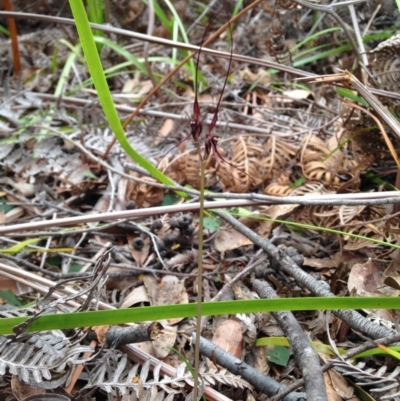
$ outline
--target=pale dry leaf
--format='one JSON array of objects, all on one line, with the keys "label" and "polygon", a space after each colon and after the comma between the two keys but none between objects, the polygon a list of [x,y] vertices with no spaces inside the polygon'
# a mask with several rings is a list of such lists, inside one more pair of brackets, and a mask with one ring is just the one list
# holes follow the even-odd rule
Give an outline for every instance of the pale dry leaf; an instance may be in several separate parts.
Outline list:
[{"label": "pale dry leaf", "polygon": [[144,274],[146,275],[143,275],[143,281],[144,285],[146,288],[150,302],[151,305],[157,305],[158,285],[157,279],[153,276],[148,274]]},{"label": "pale dry leaf", "polygon": [[271,80],[271,76],[270,75],[266,69],[260,69],[256,72],[255,73],[251,71],[248,67],[245,67],[245,68],[239,71],[239,77],[244,81],[251,84],[257,83],[264,84],[269,84]]},{"label": "pale dry leaf", "polygon": [[167,137],[171,132],[174,126],[174,122],[172,119],[168,118],[166,119],[165,119],[161,127],[158,132],[159,136],[163,137]]},{"label": "pale dry leaf", "polygon": [[[340,393],[344,393],[347,395],[353,395],[349,392],[351,388],[348,383],[346,388],[346,381],[340,373],[333,371],[333,375],[329,372],[324,373],[324,379],[326,387],[327,394],[330,401],[344,401]],[[346,396],[346,400],[352,399],[353,397],[347,398]],[[358,401],[358,398],[354,398],[354,401]]]},{"label": "pale dry leaf", "polygon": [[145,286],[143,285],[144,286],[139,286],[133,289],[129,294],[125,296],[123,303],[121,304],[121,308],[127,308],[139,303],[150,302],[149,296]]},{"label": "pale dry leaf", "polygon": [[332,269],[337,267],[337,265],[333,259],[329,258],[312,258],[304,257],[304,261],[302,265],[310,267],[316,270],[328,269]]},{"label": "pale dry leaf", "polygon": [[[299,207],[299,205],[293,204],[284,204],[280,205],[274,205],[263,208],[260,214],[261,216],[265,216],[271,219],[278,219],[282,220],[291,214],[292,211]],[[259,226],[259,234],[264,237],[269,235],[273,225],[275,224],[274,221],[267,220],[261,219]]]},{"label": "pale dry leaf", "polygon": [[221,253],[231,250],[236,249],[240,247],[253,244],[250,240],[242,234],[235,230],[231,229],[223,230],[218,231],[215,237],[214,242],[215,248]]},{"label": "pale dry leaf", "polygon": [[235,320],[230,319],[226,320],[221,324],[216,329],[211,342],[237,358],[241,358],[242,353],[243,349],[243,339],[241,326],[239,322]]},{"label": "pale dry leaf", "polygon": [[296,100],[302,100],[306,99],[313,93],[308,90],[302,89],[295,89],[291,90],[288,90],[283,92],[283,95],[287,96],[289,98]]},{"label": "pale dry leaf", "polygon": [[382,274],[381,274],[379,266],[377,262],[372,260],[370,260],[365,263],[358,263],[352,266],[349,274],[348,283],[348,289],[350,293],[359,296],[377,296],[382,295],[379,289],[377,288],[381,288],[383,284]]},{"label": "pale dry leaf", "polygon": [[234,282],[231,287],[234,293],[236,301],[237,300],[255,299],[258,298],[258,297],[255,292],[251,291],[250,290],[241,280],[237,280],[239,281]]},{"label": "pale dry leaf", "polygon": [[[181,304],[185,304],[189,302],[189,298],[184,284],[184,280],[179,280],[176,276],[168,275],[164,276],[159,285],[157,282],[152,276],[146,275],[144,277],[144,283],[149,295],[151,305],[162,305]],[[175,324],[181,321],[183,318],[168,319],[169,324]]]}]

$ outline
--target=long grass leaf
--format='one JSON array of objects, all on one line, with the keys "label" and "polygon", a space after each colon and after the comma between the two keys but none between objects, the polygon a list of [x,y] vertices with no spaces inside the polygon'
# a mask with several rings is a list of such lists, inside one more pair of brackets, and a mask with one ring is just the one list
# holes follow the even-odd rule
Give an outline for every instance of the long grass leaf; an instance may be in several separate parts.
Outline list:
[{"label": "long grass leaf", "polygon": [[[127,154],[129,156],[142,167],[147,170],[150,174],[161,182],[172,187],[175,183],[166,176],[155,167],[145,158],[132,148],[127,139],[123,129],[110,92],[93,36],[82,0],[69,0],[70,5],[76,24],[77,29],[89,70],[99,97],[100,102],[111,128],[120,144]],[[183,193],[179,194],[186,197]]]},{"label": "long grass leaf", "polygon": [[[289,310],[295,311],[318,310],[376,309],[400,309],[400,297],[303,297],[305,298],[243,300],[237,301],[207,302],[202,304],[202,316],[209,316],[242,313],[271,312]],[[43,316],[34,321],[27,331],[36,331],[60,329],[67,329],[100,325],[119,324],[177,318],[195,317],[197,312],[197,303],[185,304],[156,306],[109,310],[69,313]],[[11,334],[14,326],[23,323],[28,317],[18,317],[1,319],[0,334]]]}]

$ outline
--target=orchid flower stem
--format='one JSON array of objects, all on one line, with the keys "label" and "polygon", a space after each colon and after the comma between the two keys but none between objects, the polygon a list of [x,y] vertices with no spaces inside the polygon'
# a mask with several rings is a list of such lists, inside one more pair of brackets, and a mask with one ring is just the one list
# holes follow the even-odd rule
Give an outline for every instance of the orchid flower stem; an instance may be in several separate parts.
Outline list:
[{"label": "orchid flower stem", "polygon": [[202,158],[200,149],[197,142],[197,148],[201,165],[200,174],[200,194],[199,201],[200,205],[199,212],[198,237],[198,262],[197,285],[197,305],[196,328],[195,355],[194,378],[193,401],[197,401],[198,397],[199,379],[200,351],[200,345],[202,309],[202,285],[203,263],[203,236],[204,202],[205,180],[205,171],[208,157]]}]

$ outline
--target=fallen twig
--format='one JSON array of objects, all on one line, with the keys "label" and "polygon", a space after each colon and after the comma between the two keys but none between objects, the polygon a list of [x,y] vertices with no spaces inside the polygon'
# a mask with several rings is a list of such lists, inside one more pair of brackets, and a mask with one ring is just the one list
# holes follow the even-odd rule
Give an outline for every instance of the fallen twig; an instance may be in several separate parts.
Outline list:
[{"label": "fallen twig", "polygon": [[[221,212],[214,212],[239,232],[244,235],[256,245],[260,247],[273,259],[275,259],[280,266],[286,273],[291,275],[297,280],[299,284],[311,291],[314,295],[326,297],[336,297],[330,290],[329,284],[323,281],[316,280],[312,276],[305,272],[287,255],[276,247],[267,239],[261,237],[229,214]],[[381,337],[386,337],[395,333],[393,331],[378,325],[367,319],[357,312],[352,310],[336,310],[332,312],[354,329],[361,332],[374,339]]]},{"label": "fallen twig", "polygon": [[[323,375],[320,364],[318,355],[312,347],[310,343],[296,319],[290,311],[283,311],[281,312],[272,312],[273,316],[284,332],[288,340],[295,359],[303,375],[307,399],[318,401],[328,400]],[[253,282],[253,287],[257,293],[261,298],[278,298],[275,292],[267,282],[256,279]]]},{"label": "fallen twig", "polygon": [[[257,389],[268,395],[270,397],[285,389],[285,387],[274,380],[253,368],[249,365],[225,351],[202,337],[200,339],[200,352],[207,357],[228,370],[232,373],[240,376],[251,384]],[[284,401],[295,401],[306,400],[305,393],[291,393],[284,398]],[[195,332],[192,336],[194,343],[195,339]]]}]

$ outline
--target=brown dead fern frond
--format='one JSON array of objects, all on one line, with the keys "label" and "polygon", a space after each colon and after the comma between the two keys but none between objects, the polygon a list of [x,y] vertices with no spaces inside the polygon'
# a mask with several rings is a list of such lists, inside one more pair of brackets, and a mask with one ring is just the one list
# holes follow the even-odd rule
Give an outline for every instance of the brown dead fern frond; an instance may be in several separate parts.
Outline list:
[{"label": "brown dead fern frond", "polygon": [[263,182],[265,176],[264,167],[260,162],[262,158],[263,152],[262,146],[248,138],[240,136],[235,139],[232,151],[232,158],[230,162],[237,168],[231,168],[228,164],[227,166],[223,165],[218,169],[218,174],[221,179],[226,190],[237,192],[246,192],[251,188],[255,187]]},{"label": "brown dead fern frond", "polygon": [[290,185],[282,185],[278,183],[271,183],[264,189],[264,193],[267,195],[276,196],[287,196],[291,193],[291,189]]},{"label": "brown dead fern frond", "polygon": [[344,159],[344,152],[340,149],[338,141],[336,137],[331,138],[328,143],[315,136],[309,137],[304,141],[302,150],[301,165],[304,176],[311,181],[319,181],[328,186],[337,186],[340,182],[340,180],[337,175],[346,171],[343,167]]},{"label": "brown dead fern frond", "polygon": [[[131,200],[135,201],[137,207],[145,207],[158,205],[163,200],[164,194],[164,190],[153,186],[142,183],[134,181],[129,181],[126,196],[126,202]],[[129,174],[135,177],[142,178],[142,176],[134,171]],[[150,182],[159,182],[151,177],[145,178]]]},{"label": "brown dead fern frond", "polygon": [[271,136],[267,141],[264,147],[264,158],[261,162],[266,170],[267,175],[268,173],[268,178],[275,178],[279,176],[281,172],[291,167],[295,164],[295,158],[298,150],[298,146],[288,141],[287,139],[279,138],[275,136]]}]

